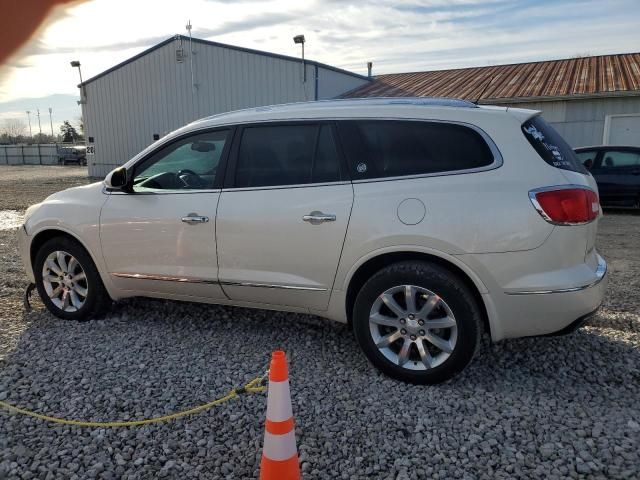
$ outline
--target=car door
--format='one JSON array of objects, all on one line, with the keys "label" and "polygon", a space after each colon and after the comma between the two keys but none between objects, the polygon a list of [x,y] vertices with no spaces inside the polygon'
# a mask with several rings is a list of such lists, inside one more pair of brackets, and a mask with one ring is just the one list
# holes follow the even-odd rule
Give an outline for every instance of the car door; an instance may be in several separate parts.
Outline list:
[{"label": "car door", "polygon": [[247,125],[238,132],[219,204],[216,220],[219,269],[219,279],[226,294],[233,300],[237,301],[308,308],[321,310],[327,307],[348,225],[353,199],[353,190],[336,147],[334,127],[331,123],[302,123]]},{"label": "car door", "polygon": [[602,151],[599,166],[593,171],[597,177],[601,196],[604,204],[614,206],[633,206],[640,201],[640,153],[636,151],[623,149],[607,149]]},{"label": "car door", "polygon": [[215,217],[222,180],[220,172],[230,147],[232,129],[218,129],[184,136],[161,147],[139,162],[126,173],[132,179],[127,192],[112,192],[102,209],[100,221],[100,235],[103,254],[111,278],[116,287],[142,294],[166,294],[213,299],[226,298],[217,281],[218,270],[215,239]]}]

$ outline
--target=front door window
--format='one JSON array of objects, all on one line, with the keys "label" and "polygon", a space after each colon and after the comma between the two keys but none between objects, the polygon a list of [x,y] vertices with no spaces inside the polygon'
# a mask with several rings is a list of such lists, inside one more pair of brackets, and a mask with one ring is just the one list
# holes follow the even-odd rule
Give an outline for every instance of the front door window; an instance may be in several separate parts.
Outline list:
[{"label": "front door window", "polygon": [[156,190],[178,190],[211,189],[215,188],[215,182],[220,160],[229,136],[229,130],[223,130],[198,134],[175,142],[159,151],[135,167],[133,186],[134,192],[146,192]]}]

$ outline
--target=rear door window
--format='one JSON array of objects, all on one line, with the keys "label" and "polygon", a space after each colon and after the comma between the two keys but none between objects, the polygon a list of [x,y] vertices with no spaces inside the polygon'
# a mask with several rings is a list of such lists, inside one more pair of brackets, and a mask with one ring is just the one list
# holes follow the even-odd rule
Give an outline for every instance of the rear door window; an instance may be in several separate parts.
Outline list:
[{"label": "rear door window", "polygon": [[234,186],[238,188],[295,185],[340,181],[339,158],[336,149],[330,125],[301,124],[295,125],[252,126],[244,128],[238,152]]},{"label": "rear door window", "polygon": [[522,126],[522,130],[526,138],[545,162],[554,167],[566,170],[582,173],[587,173],[587,171],[578,158],[573,150],[561,136],[539,115],[525,122]]},{"label": "rear door window", "polygon": [[354,180],[363,179],[416,175],[469,170],[490,165],[495,161],[491,150],[481,135],[471,128],[461,125],[446,123],[419,121],[355,120],[338,122],[342,141],[350,164],[351,175]]}]

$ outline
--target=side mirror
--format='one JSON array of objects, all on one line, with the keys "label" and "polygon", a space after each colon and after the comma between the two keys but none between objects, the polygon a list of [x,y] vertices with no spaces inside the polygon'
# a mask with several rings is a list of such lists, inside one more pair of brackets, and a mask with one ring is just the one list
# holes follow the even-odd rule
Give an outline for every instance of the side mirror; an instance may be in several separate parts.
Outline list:
[{"label": "side mirror", "polygon": [[104,185],[109,189],[122,190],[127,184],[127,172],[125,167],[118,167],[107,175],[104,180]]}]

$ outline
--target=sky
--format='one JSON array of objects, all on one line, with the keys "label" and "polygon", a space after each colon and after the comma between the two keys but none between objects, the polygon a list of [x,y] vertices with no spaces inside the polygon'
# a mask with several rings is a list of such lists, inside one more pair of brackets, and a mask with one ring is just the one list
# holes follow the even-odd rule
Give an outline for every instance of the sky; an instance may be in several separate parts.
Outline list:
[{"label": "sky", "polygon": [[[300,56],[300,47],[292,42],[293,35],[302,34],[306,36],[305,53],[307,58],[364,74],[367,61],[373,61],[373,74],[405,72],[524,62],[581,56],[640,51],[640,0],[568,1],[536,0],[509,1],[501,0],[361,0],[357,1],[319,0],[94,0],[78,4],[58,14],[19,53],[0,69],[0,127],[3,119],[16,118],[27,121],[26,111],[40,109],[43,133],[50,133],[48,108],[52,107],[54,131],[64,119],[77,123],[81,113],[78,104],[78,70],[69,66],[70,60],[80,60],[84,80],[178,33],[186,34],[185,25],[191,19],[195,37],[293,56]],[[32,126],[37,133],[37,121],[32,114]]]}]

